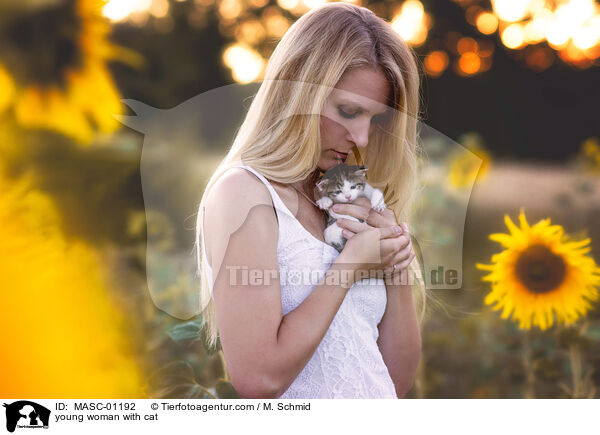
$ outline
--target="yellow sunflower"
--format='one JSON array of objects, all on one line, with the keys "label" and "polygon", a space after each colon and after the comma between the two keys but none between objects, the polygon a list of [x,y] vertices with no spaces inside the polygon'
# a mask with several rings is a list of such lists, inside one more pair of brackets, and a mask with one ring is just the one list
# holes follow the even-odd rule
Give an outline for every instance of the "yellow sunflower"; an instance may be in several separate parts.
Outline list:
[{"label": "yellow sunflower", "polygon": [[470,187],[476,181],[481,181],[487,174],[490,165],[491,159],[490,155],[482,144],[482,139],[480,135],[476,133],[468,133],[463,135],[459,138],[459,142],[469,151],[461,150],[453,154],[450,158],[448,180],[452,187],[461,189]]},{"label": "yellow sunflower", "polygon": [[492,290],[485,298],[486,305],[494,305],[494,311],[502,309],[502,318],[506,319],[512,314],[512,320],[518,321],[520,329],[531,329],[532,325],[544,330],[552,326],[555,316],[558,323],[567,325],[586,315],[591,306],[590,302],[597,300],[599,295],[596,287],[600,285],[600,270],[592,257],[585,255],[591,250],[589,238],[577,241],[572,240],[565,236],[563,228],[559,225],[551,225],[549,218],[540,221],[532,226],[528,224],[522,208],[519,216],[520,228],[513,223],[509,217],[505,214],[505,222],[511,234],[496,233],[489,236],[491,240],[501,243],[506,249],[500,253],[492,255],[492,265],[476,264],[479,269],[492,272],[481,279],[492,283]]},{"label": "yellow sunflower", "polygon": [[590,172],[600,172],[600,141],[596,138],[591,137],[582,142],[579,157],[585,168],[587,170]]},{"label": "yellow sunflower", "polygon": [[2,232],[0,239],[0,275],[2,279],[0,313],[0,360],[2,364],[0,375],[0,396],[15,398],[135,398],[146,397],[143,391],[144,369],[134,344],[143,338],[138,326],[124,308],[118,295],[114,290],[99,252],[82,240],[69,239],[62,234],[61,218],[52,198],[33,187],[35,177],[31,174],[15,180],[6,177],[0,160],[0,225]]},{"label": "yellow sunflower", "polygon": [[3,48],[0,61],[0,112],[12,106],[16,120],[25,127],[46,128],[66,134],[83,143],[90,143],[94,132],[109,133],[119,128],[121,124],[111,115],[124,113],[119,94],[107,66],[108,60],[119,60],[135,66],[142,66],[142,59],[138,54],[109,42],[110,23],[101,15],[105,0],[66,0],[30,10],[15,12],[11,19],[0,21],[0,44]]}]

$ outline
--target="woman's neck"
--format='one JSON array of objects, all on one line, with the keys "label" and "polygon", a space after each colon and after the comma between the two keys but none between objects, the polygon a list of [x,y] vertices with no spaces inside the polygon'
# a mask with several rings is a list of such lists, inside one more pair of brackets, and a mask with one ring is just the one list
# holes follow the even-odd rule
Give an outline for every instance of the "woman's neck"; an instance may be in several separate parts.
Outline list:
[{"label": "woman's neck", "polygon": [[317,169],[306,178],[297,182],[290,184],[295,188],[300,190],[305,193],[310,197],[312,197],[314,193],[314,189],[317,181],[319,179],[320,171]]}]

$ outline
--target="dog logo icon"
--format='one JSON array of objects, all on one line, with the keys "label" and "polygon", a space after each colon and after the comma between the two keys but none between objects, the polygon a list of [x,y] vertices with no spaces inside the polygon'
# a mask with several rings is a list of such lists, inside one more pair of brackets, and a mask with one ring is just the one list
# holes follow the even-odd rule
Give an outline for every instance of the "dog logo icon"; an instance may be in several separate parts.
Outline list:
[{"label": "dog logo icon", "polygon": [[6,409],[6,427],[9,432],[14,432],[16,428],[48,428],[51,411],[45,407],[31,401],[21,400],[8,404],[2,404]]}]

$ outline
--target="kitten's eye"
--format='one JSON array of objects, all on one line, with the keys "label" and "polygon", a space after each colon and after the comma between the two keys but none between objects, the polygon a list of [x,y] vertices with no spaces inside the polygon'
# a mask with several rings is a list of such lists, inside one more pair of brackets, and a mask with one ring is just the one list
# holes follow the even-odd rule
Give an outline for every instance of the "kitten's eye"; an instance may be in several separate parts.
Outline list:
[{"label": "kitten's eye", "polygon": [[343,192],[341,190],[337,190],[335,193],[335,194],[339,194]]},{"label": "kitten's eye", "polygon": [[354,185],[350,187],[352,188],[350,189],[354,189],[358,186]]}]

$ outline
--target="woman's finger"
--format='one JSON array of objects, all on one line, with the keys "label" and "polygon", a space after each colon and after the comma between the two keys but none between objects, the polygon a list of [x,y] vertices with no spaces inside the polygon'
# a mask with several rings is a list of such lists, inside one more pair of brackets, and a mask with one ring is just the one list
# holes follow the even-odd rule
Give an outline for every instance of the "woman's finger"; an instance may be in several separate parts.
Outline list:
[{"label": "woman's finger", "polygon": [[383,244],[384,243],[384,239],[394,238],[400,236],[402,233],[402,228],[399,226],[391,226],[393,227],[376,228],[379,230],[381,243]]},{"label": "woman's finger", "polygon": [[342,232],[342,235],[347,239],[349,239],[353,237],[356,233],[350,231],[346,229],[345,228]]},{"label": "woman's finger", "polygon": [[411,252],[407,258],[403,258],[397,257],[389,264],[391,264],[388,268],[384,269],[384,273],[385,273],[389,276],[403,272],[403,270],[407,268],[415,257],[414,252]]},{"label": "woman's finger", "polygon": [[412,253],[406,259],[399,261],[401,262],[396,263],[396,269],[404,269],[408,267],[414,258],[415,256],[414,252],[410,252]]},{"label": "woman's finger", "polygon": [[402,262],[408,259],[411,255],[415,255],[411,248],[407,248],[395,254],[393,260],[392,259],[392,264],[397,264]]},{"label": "woman's finger", "polygon": [[394,251],[382,254],[384,259],[381,264],[387,264],[390,269],[395,263],[399,268],[398,265],[409,258],[411,254],[412,250],[406,248],[398,253]]},{"label": "woman's finger", "polygon": [[409,234],[409,230],[407,225],[406,222],[401,222],[400,224],[404,230],[405,233],[408,234]]},{"label": "woman's finger", "polygon": [[395,218],[387,216],[380,214],[373,210],[371,210],[366,220],[368,224],[374,227],[387,227],[395,225]]},{"label": "woman's finger", "polygon": [[[382,264],[392,265],[399,262],[408,256],[412,248],[408,245],[405,236],[400,235],[395,238],[391,238],[385,239],[380,240],[380,246],[381,254],[385,261],[382,261]],[[403,247],[398,247],[399,242]]]},{"label": "woman's finger", "polygon": [[348,215],[366,221],[368,217],[370,212],[370,208],[365,207],[361,205],[350,203],[345,204],[335,204],[332,208],[335,213],[342,215]]},{"label": "woman's finger", "polygon": [[396,253],[397,253],[410,246],[410,238],[403,234],[398,234],[386,239],[381,239],[381,245],[382,249]]},{"label": "woman's finger", "polygon": [[346,229],[354,233],[358,233],[366,230],[373,227],[364,222],[357,222],[349,219],[345,219],[341,218],[336,221],[337,225],[341,228]]}]

